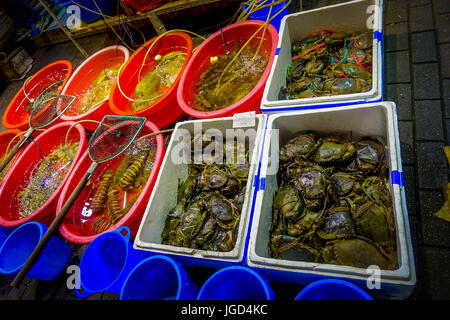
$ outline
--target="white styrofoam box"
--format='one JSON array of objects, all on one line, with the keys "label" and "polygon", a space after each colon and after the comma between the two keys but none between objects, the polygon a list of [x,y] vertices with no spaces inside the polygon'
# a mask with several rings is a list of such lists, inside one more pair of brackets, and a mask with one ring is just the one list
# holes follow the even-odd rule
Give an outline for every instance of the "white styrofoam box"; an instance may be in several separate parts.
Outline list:
[{"label": "white styrofoam box", "polygon": [[249,178],[247,182],[245,200],[241,213],[238,234],[234,249],[229,252],[219,252],[202,250],[166,245],[162,244],[161,237],[167,215],[172,208],[177,204],[177,198],[178,186],[188,177],[188,164],[180,164],[173,160],[172,155],[180,152],[180,142],[194,136],[199,125],[204,131],[212,129],[218,130],[225,136],[227,130],[233,129],[235,117],[230,117],[179,122],[176,125],[169,144],[156,182],[134,242],[134,248],[156,253],[163,253],[171,256],[181,263],[188,266],[200,266],[218,268],[235,264],[245,264],[245,257],[249,227],[249,217],[255,201],[255,190],[254,185],[259,166],[261,143],[267,119],[267,115],[255,115],[255,122],[253,126],[238,128],[243,130],[252,129],[256,130],[256,135],[252,152],[249,156],[250,162]]},{"label": "white styrofoam box", "polygon": [[[269,113],[283,111],[287,111],[318,108],[381,101],[383,93],[382,58],[382,0],[358,0],[291,14],[282,18],[276,54],[261,102],[261,111]],[[326,96],[310,98],[286,100],[278,100],[279,91],[286,83],[286,71],[291,62],[291,46],[293,42],[300,40],[312,32],[325,30],[342,31],[352,31],[365,30],[373,26],[374,36],[372,54],[372,87],[371,91],[352,94]]]},{"label": "white styrofoam box", "polygon": [[[401,155],[401,151],[400,136],[398,126],[395,126],[395,136],[396,134],[395,140],[397,152],[397,159],[398,173],[399,171],[398,178],[398,182],[400,190],[402,203],[402,207],[404,218],[405,232],[408,248],[411,248],[409,255],[410,263],[413,267],[411,270],[411,279],[416,279],[414,254],[412,248],[413,248],[410,228],[408,215],[406,194],[404,182],[403,177],[403,173]],[[393,112],[394,123],[397,124],[398,122],[398,115],[396,109],[394,109]]]},{"label": "white styrofoam box", "polygon": [[384,93],[384,57],[383,22],[383,12],[384,0],[379,0],[379,12],[378,16],[379,22],[378,21],[379,30],[374,32],[374,37],[376,37],[378,41],[378,64],[379,68],[378,79],[379,92],[376,98],[370,101],[375,102],[383,101]]},{"label": "white styrofoam box", "polygon": [[395,104],[391,102],[378,102],[368,104],[288,112],[269,115],[262,154],[260,178],[256,199],[247,257],[247,265],[254,268],[268,279],[302,285],[306,285],[313,281],[324,278],[339,278],[347,280],[356,284],[367,290],[366,281],[370,275],[366,269],[328,264],[285,260],[271,258],[268,245],[269,241],[269,231],[272,221],[272,202],[278,188],[277,181],[277,176],[279,161],[279,148],[299,132],[311,130],[320,134],[337,133],[351,133],[354,139],[370,136],[378,138],[385,145],[387,160],[391,174],[389,178],[389,184],[394,210],[397,249],[399,265],[398,270],[380,270],[381,286],[380,290],[368,290],[370,295],[403,298],[410,296],[416,281],[415,268],[407,215],[398,182],[400,157],[398,151],[398,133]]}]

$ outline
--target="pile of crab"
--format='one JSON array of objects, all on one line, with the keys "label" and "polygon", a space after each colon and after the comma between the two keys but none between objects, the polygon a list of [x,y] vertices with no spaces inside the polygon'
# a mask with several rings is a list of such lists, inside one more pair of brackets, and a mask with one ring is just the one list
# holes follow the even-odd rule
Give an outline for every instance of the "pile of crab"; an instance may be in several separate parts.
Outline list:
[{"label": "pile of crab", "polygon": [[[236,242],[242,207],[245,199],[246,189],[250,166],[248,159],[248,147],[241,143],[236,141],[223,144],[223,159],[215,162],[196,164],[188,164],[188,178],[178,187],[177,204],[167,215],[162,235],[162,243],[174,246],[221,252],[227,252],[233,249]],[[238,152],[242,152],[243,161],[238,161]],[[233,154],[233,160],[227,159],[227,155]],[[207,146],[203,144],[203,149]]]},{"label": "pile of crab", "polygon": [[319,136],[313,133],[303,133],[288,141],[280,150],[279,188],[273,200],[273,212],[269,246],[273,258],[351,266],[361,268],[376,265],[383,269],[393,270],[398,268],[394,216],[391,196],[386,180],[387,166],[384,146],[377,138],[365,137],[356,142],[349,138],[334,136]]},{"label": "pile of crab", "polygon": [[286,86],[281,88],[279,95],[279,100],[310,98],[320,96],[348,94],[370,91],[372,84],[372,54],[373,36],[371,32],[344,33],[324,30],[320,33],[313,33],[303,39],[292,44],[292,60],[287,71]]}]

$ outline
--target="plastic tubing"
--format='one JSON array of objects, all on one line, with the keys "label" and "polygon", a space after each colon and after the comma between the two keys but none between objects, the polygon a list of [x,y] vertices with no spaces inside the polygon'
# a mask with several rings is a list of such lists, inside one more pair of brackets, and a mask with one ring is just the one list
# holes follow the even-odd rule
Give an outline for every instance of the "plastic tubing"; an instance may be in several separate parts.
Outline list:
[{"label": "plastic tubing", "polygon": [[[160,39],[164,36],[170,33],[177,32],[184,32],[189,33],[201,38],[201,39],[205,39],[204,37],[190,31],[181,29],[174,29],[166,32],[160,35],[152,42],[145,55],[140,69],[139,68],[138,79],[138,83],[141,79],[141,74],[142,70],[145,65],[145,62],[150,51],[159,39]],[[122,64],[117,74],[117,87],[122,95],[123,96],[128,100],[130,101],[137,102],[147,102],[155,99],[155,98],[148,99],[134,99],[127,96],[123,91],[120,85],[120,75],[122,70],[123,64]],[[158,99],[164,95],[165,93],[161,94],[156,99]]]},{"label": "plastic tubing", "polygon": [[[135,143],[148,137],[156,135],[165,133],[172,132],[175,130],[173,129],[165,129],[167,130],[163,130],[155,132],[150,133],[138,138],[138,139],[135,140]],[[150,149],[145,149],[138,147],[142,150],[148,150]]]},{"label": "plastic tubing", "polygon": [[[15,139],[24,134],[27,131],[23,131],[17,134],[12,138],[8,144],[4,154],[5,154],[5,155],[9,153],[11,145]],[[35,129],[35,131],[44,131],[47,129],[42,129],[43,128],[39,129]]]},{"label": "plastic tubing", "polygon": [[[281,3],[285,0],[278,0],[274,1],[269,4],[264,4],[269,0],[263,0],[262,2],[257,0],[253,0],[242,3],[242,7],[246,5],[248,6],[247,9],[243,10],[237,20],[237,22],[245,20],[254,12],[266,7],[273,6]],[[285,8],[281,9],[284,10]],[[246,11],[249,10],[248,12]]]},{"label": "plastic tubing", "polygon": [[76,122],[69,127],[66,134],[65,139],[65,144],[69,143],[68,142],[68,137],[71,130],[74,126],[80,123],[85,122],[93,122],[99,124],[100,124],[100,122],[95,120],[91,120],[85,119],[86,120],[81,120]]},{"label": "plastic tubing", "polygon": [[[248,44],[258,33],[263,27],[267,29],[267,24],[289,6],[292,0],[288,0],[285,6],[277,12],[274,16],[270,17],[270,12],[267,19],[265,23],[258,28],[257,30],[247,41],[238,52],[236,55],[225,68],[218,79],[216,88],[216,90],[219,85],[224,73],[226,72],[231,65],[237,58],[239,55]],[[266,5],[271,7],[274,5],[278,3],[272,1],[271,5]],[[264,34],[263,33],[262,38],[263,39],[264,38]],[[279,4],[282,1],[278,1]]]}]

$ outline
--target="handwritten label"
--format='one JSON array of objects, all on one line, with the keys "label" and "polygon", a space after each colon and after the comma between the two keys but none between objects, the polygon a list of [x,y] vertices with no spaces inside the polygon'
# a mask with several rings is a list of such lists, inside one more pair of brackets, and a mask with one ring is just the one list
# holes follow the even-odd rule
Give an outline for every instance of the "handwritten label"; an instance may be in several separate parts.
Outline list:
[{"label": "handwritten label", "polygon": [[234,114],[233,119],[233,128],[251,127],[255,126],[255,116],[256,112],[255,111],[251,111],[251,112],[240,113]]}]

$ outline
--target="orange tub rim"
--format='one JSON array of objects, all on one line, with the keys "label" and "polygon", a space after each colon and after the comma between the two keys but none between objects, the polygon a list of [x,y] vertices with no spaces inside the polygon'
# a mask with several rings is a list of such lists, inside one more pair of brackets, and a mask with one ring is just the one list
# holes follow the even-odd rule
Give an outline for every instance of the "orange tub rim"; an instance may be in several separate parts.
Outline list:
[{"label": "orange tub rim", "polygon": [[[123,95],[120,91],[117,83],[120,78],[120,73],[118,79],[114,84],[111,90],[109,105],[111,111],[118,115],[126,115],[145,116],[152,111],[156,112],[157,111],[164,106],[162,102],[167,99],[172,94],[176,95],[179,84],[193,54],[193,44],[192,37],[187,33],[179,31],[169,33],[167,36],[176,36],[182,38],[185,42],[187,48],[186,53],[186,58],[182,68],[172,86],[157,100],[140,110],[134,111],[126,110],[126,106],[122,107],[117,104],[114,99],[116,90],[118,91],[119,99],[123,98],[124,99],[131,102],[128,98]],[[130,64],[136,56],[143,51],[148,49],[147,47],[153,43],[157,37],[156,35],[155,37],[149,40],[132,54],[122,67],[121,74],[130,67]],[[123,85],[121,85],[122,91],[123,89]]]},{"label": "orange tub rim", "polygon": [[[128,211],[114,226],[104,232],[111,232],[125,225],[129,227],[135,223],[135,220],[142,216],[144,209],[140,212],[137,212],[138,205],[142,205],[142,201],[144,196],[148,199],[153,191],[154,184],[156,180],[165,155],[164,141],[162,133],[154,136],[157,142],[155,161],[152,171],[139,197],[132,207]],[[72,243],[81,244],[87,244],[91,242],[102,233],[91,235],[89,236],[78,234],[66,226],[66,221],[64,221],[59,228],[59,231],[63,238]],[[56,209],[56,215],[63,206],[66,200],[71,195],[72,189],[69,190],[73,177],[66,182],[60,194]],[[82,155],[74,168],[72,173],[77,171],[84,163],[86,161],[92,161],[89,156],[87,149]],[[161,130],[152,122],[147,120],[144,126],[148,128],[150,132],[156,132]],[[133,234],[138,230],[135,230],[131,230]]]},{"label": "orange tub rim", "polygon": [[[72,132],[78,132],[79,136],[78,140],[80,143],[78,149],[66,175],[52,195],[41,207],[28,216],[20,219],[11,220],[6,218],[0,214],[0,226],[7,227],[16,227],[31,221],[36,221],[47,220],[46,217],[52,213],[50,212],[45,212],[51,204],[57,200],[63,188],[71,174],[75,166],[79,161],[83,152],[84,152],[87,146],[86,132],[83,126],[68,121],[57,124],[50,127],[38,136],[35,140],[38,144],[40,140],[45,139],[48,134],[63,127],[69,127],[74,124]],[[17,179],[13,177],[14,171],[10,170],[4,178],[0,188],[0,200],[4,194],[4,190],[11,184],[17,184]],[[28,150],[34,146],[34,144],[28,144],[22,151],[20,155],[10,169],[12,169],[14,164],[17,166],[19,164],[27,158]]]},{"label": "orange tub rim", "polygon": [[[268,24],[266,32],[271,35],[271,39],[266,41],[271,41],[271,51],[266,68],[261,77],[261,78],[250,92],[240,100],[222,109],[211,111],[199,111],[188,105],[184,98],[185,94],[185,84],[190,81],[193,81],[191,70],[195,69],[195,65],[198,64],[196,60],[205,46],[209,45],[210,42],[217,37],[221,37],[221,32],[225,33],[230,30],[241,28],[246,26],[250,26],[258,28],[265,23],[265,21],[255,20],[246,20],[229,25],[217,31],[210,36],[202,43],[200,45],[192,56],[179,83],[177,94],[178,103],[183,111],[185,113],[193,117],[202,119],[224,117],[233,115],[235,111],[240,112],[240,110],[258,94],[258,91],[263,90],[270,73],[272,64],[273,64],[278,43],[278,33],[275,27],[270,24]],[[259,31],[262,32],[263,28]]]},{"label": "orange tub rim", "polygon": [[[21,95],[26,99],[23,91],[23,87],[22,85],[16,94],[9,104],[4,113],[2,117],[2,124],[5,128],[10,129],[24,129],[28,127],[29,123],[29,116],[25,116],[24,120],[18,123],[10,123],[8,119],[8,115],[13,111],[11,110]],[[31,82],[41,74],[48,70],[56,65],[62,65],[67,67],[67,73],[62,83],[57,92],[61,93],[69,79],[72,73],[73,69],[72,63],[67,60],[58,60],[46,66],[39,70],[33,75],[29,78],[28,83]],[[21,107],[26,107],[22,106],[18,105]]]},{"label": "orange tub rim", "polygon": [[[120,50],[124,55],[124,60],[123,65],[127,62],[130,57],[129,50],[125,46],[119,45],[112,45],[99,50],[87,58],[83,63],[79,65],[73,73],[68,80],[61,93],[62,94],[69,94],[72,92],[67,93],[68,89],[70,89],[70,84],[75,81],[78,75],[83,72],[84,67],[88,64],[94,59],[98,56],[106,52],[114,50]],[[107,106],[111,94],[112,86],[107,98],[101,103],[100,103],[94,108],[82,114],[74,116],[68,116],[64,114],[61,115],[61,120],[66,121],[79,121],[89,116],[96,111]]]}]

